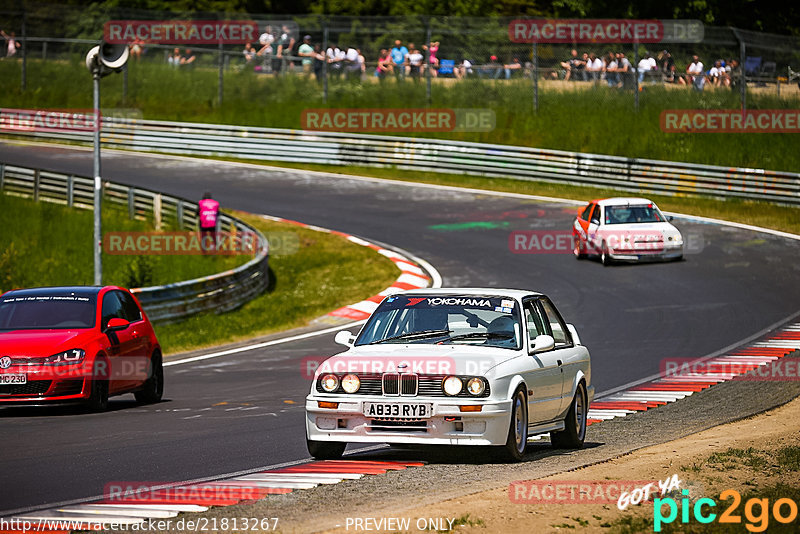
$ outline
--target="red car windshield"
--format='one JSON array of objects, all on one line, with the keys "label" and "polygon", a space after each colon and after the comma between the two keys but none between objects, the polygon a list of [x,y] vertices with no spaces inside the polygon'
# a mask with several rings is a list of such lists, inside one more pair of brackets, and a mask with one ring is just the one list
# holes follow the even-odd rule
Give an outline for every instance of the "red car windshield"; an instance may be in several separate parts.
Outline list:
[{"label": "red car windshield", "polygon": [[0,298],[0,331],[19,330],[64,329],[84,329],[93,328],[95,324],[95,300],[91,297],[67,295],[51,295],[19,296],[10,295]]}]

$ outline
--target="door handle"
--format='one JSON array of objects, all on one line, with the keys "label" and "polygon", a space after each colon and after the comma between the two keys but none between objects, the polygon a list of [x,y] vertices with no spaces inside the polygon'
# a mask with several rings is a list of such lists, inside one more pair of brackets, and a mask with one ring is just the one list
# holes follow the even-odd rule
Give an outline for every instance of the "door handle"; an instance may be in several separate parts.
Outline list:
[{"label": "door handle", "polygon": [[559,366],[563,365],[563,364],[562,360],[558,359],[557,362],[557,363]]}]

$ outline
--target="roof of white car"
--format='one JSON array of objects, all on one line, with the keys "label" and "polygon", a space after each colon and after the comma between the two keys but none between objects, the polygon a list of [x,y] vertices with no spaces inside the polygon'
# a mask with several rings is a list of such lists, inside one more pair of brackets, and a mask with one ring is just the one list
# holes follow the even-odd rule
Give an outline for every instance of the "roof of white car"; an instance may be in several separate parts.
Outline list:
[{"label": "roof of white car", "polygon": [[638,197],[614,197],[600,200],[596,203],[602,206],[606,206],[627,205],[634,204],[638,205],[645,204],[649,204],[653,202],[649,199]]},{"label": "roof of white car", "polygon": [[434,295],[438,296],[442,295],[460,295],[492,296],[507,297],[521,299],[528,296],[535,295],[542,295],[542,293],[530,290],[494,288],[423,288],[404,291],[403,294]]}]

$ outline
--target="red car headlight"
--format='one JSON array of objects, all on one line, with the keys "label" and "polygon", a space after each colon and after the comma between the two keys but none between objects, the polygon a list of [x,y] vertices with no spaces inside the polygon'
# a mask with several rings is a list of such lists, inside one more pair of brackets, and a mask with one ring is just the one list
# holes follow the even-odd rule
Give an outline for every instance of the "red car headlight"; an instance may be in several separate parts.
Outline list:
[{"label": "red car headlight", "polygon": [[67,351],[61,352],[45,358],[43,364],[48,365],[63,365],[79,363],[83,361],[86,353],[81,349],[73,349]]}]

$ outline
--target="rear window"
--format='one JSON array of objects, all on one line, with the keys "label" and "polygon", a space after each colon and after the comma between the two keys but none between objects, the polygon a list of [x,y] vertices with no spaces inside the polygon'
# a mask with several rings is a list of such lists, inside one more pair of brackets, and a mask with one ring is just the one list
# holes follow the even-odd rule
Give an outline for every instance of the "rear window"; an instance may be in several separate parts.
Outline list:
[{"label": "rear window", "polygon": [[0,299],[0,331],[19,330],[62,329],[84,329],[93,328],[95,324],[95,301],[93,297],[69,295],[51,295],[19,296],[9,295]]}]

